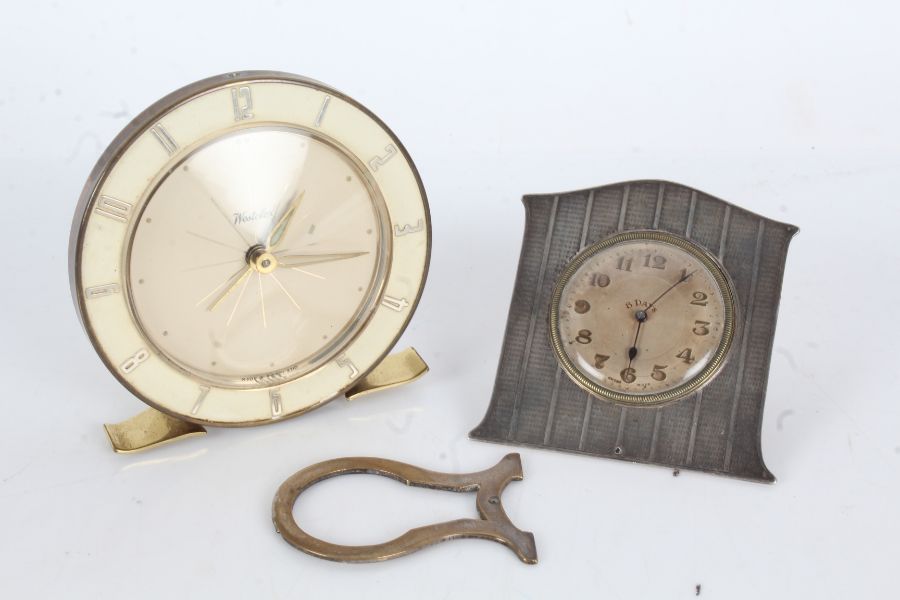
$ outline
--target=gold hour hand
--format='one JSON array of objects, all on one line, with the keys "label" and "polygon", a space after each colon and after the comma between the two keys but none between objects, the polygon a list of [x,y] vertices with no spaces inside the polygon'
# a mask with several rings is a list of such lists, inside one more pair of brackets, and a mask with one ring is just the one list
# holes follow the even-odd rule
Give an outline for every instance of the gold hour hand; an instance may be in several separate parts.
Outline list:
[{"label": "gold hour hand", "polygon": [[268,235],[265,244],[266,248],[270,250],[275,249],[282,240],[287,229],[290,224],[305,193],[305,190],[295,196]]},{"label": "gold hour hand", "polygon": [[352,252],[348,253],[312,254],[284,255],[278,257],[278,266],[283,267],[290,268],[306,266],[315,264],[345,260],[368,254],[370,252]]}]

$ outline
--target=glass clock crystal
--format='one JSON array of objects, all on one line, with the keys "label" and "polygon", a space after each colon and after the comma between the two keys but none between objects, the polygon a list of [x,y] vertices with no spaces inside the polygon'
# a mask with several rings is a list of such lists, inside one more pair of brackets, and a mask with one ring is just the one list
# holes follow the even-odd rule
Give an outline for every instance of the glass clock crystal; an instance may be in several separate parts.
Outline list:
[{"label": "glass clock crystal", "polygon": [[723,269],[712,255],[684,238],[663,232],[637,231],[615,235],[587,248],[572,261],[560,278],[551,302],[551,340],[561,364],[575,382],[596,395],[627,404],[648,405],[674,400],[698,388],[720,369],[730,349],[735,329],[735,302],[731,284]]},{"label": "glass clock crystal", "polygon": [[[82,324],[107,367],[136,396],[168,416],[196,424],[227,425],[264,424],[315,408],[375,375],[364,391],[410,379],[425,370],[417,355],[381,363],[411,318],[424,284],[430,249],[430,225],[426,198],[417,171],[400,142],[380,120],[354,100],[317,82],[281,72],[247,72],[222,75],[192,84],[160,100],[135,119],[106,150],[87,182],[74,219],[70,254],[72,291]],[[137,424],[108,428],[115,445],[134,446]],[[161,416],[154,416],[156,428],[179,428]],[[389,372],[370,372],[384,364]]]}]

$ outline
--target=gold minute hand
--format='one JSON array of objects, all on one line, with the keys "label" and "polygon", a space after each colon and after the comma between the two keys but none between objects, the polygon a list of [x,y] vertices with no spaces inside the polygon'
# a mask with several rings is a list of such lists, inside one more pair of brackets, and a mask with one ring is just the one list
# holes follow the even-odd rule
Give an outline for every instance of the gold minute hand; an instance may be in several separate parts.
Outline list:
[{"label": "gold minute hand", "polygon": [[253,270],[253,266],[248,266],[242,270],[237,272],[227,281],[225,289],[208,305],[207,310],[212,311],[241,283],[250,275]]},{"label": "gold minute hand", "polygon": [[305,266],[315,264],[345,260],[368,254],[370,252],[352,252],[348,253],[316,254],[287,255],[278,256],[278,266],[289,268]]}]

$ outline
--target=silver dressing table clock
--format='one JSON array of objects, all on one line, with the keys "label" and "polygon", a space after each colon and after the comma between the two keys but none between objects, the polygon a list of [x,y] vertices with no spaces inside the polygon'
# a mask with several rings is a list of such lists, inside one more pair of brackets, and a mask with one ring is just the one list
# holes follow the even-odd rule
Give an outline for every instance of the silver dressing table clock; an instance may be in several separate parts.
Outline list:
[{"label": "silver dressing table clock", "polygon": [[664,181],[635,181],[568,193],[525,196],[526,229],[504,343],[491,403],[483,422],[470,434],[475,439],[556,449],[598,456],[716,473],[757,481],[775,481],[763,460],[760,435],[777,312],[788,245],[798,228],[765,218],[695,189]]}]

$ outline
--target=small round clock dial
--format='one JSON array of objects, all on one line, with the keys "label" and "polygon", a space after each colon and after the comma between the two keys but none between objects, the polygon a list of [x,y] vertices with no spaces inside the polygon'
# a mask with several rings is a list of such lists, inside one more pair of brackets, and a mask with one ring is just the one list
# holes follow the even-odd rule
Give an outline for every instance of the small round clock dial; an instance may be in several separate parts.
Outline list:
[{"label": "small round clock dial", "polygon": [[551,305],[552,343],[562,366],[577,383],[596,395],[626,404],[648,405],[666,402],[684,396],[707,382],[721,367],[734,337],[735,311],[734,294],[725,272],[711,255],[687,240],[666,233],[637,231],[619,234],[586,249],[573,260],[559,281]]},{"label": "small round clock dial", "polygon": [[70,268],[76,307],[92,343],[111,372],[137,397],[162,411],[203,425],[258,425],[311,410],[351,388],[384,358],[405,328],[422,293],[430,252],[430,224],[426,197],[414,165],[397,138],[380,120],[353,99],[317,82],[285,73],[257,71],[222,75],[197,82],[167,96],[139,115],[109,146],[88,180],[73,222]]}]

